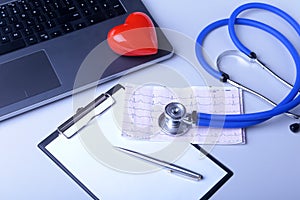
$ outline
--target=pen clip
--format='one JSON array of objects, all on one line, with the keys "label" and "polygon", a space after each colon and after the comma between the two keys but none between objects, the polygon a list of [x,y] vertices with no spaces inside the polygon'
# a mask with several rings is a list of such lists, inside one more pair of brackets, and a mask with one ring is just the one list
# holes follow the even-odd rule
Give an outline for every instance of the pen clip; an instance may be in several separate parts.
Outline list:
[{"label": "pen clip", "polygon": [[170,169],[168,171],[173,174],[181,177],[190,179],[194,181],[199,181],[203,179],[203,176],[195,172],[192,172],[188,170],[189,171],[184,171],[186,172]]},{"label": "pen clip", "polygon": [[72,138],[74,136],[90,123],[94,118],[100,115],[105,111],[115,104],[115,99],[111,96],[115,93],[120,89],[124,89],[124,87],[118,84],[105,93],[99,96],[87,105],[84,107],[77,110],[76,114],[75,114],[57,128],[57,131],[68,139]]}]

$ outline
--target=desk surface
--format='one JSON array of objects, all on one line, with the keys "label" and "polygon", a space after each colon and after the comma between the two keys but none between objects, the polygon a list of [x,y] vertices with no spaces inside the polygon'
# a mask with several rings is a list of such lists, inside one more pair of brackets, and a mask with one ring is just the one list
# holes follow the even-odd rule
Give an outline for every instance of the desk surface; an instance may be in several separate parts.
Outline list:
[{"label": "desk surface", "polygon": [[[61,122],[69,117],[73,111],[71,97],[14,118],[1,123],[0,128],[1,137],[0,144],[0,155],[1,159],[0,174],[1,179],[0,188],[0,199],[91,199],[88,195],[81,189],[61,170],[53,163],[37,148],[37,144],[54,130]],[[232,146],[214,146],[210,153],[231,169],[235,174],[211,199],[300,199],[300,194],[298,181],[300,176],[300,160],[297,155],[300,150],[300,135],[292,134],[287,126],[294,121],[285,116],[274,117],[269,121],[258,126],[247,129],[247,144]],[[244,2],[251,2],[236,0],[229,1],[217,0],[211,0],[207,2],[194,0],[179,1],[175,0],[144,0],[145,4],[161,27],[174,31],[185,36],[193,41],[201,30],[208,24],[216,20],[228,17],[233,9]],[[256,34],[254,29],[239,29],[240,38],[252,48],[256,49],[266,63],[271,63],[271,66],[277,66],[276,70],[289,80],[293,80],[294,65],[284,49],[278,42],[264,33]],[[163,63],[184,76],[189,78],[189,82],[194,85],[204,82],[200,79],[206,76],[205,74],[195,75],[193,66],[186,62],[180,54],[184,48],[182,41],[170,41],[174,44],[177,55]],[[234,48],[229,39],[226,29],[219,29],[209,38],[205,49],[213,61],[219,53],[225,50]],[[258,17],[263,21],[272,23],[286,34],[288,38],[296,44],[296,48],[300,51],[299,37],[280,19],[274,21],[273,15],[260,11],[258,12],[247,12],[243,16]],[[287,92],[278,86],[275,92],[267,87],[274,87],[272,80],[267,78],[263,79],[265,84],[261,83],[256,73],[250,84],[268,95],[275,100],[279,100]],[[300,22],[300,3],[295,0],[284,1],[278,0],[263,1],[269,2],[287,12]],[[245,109],[247,113],[254,110],[269,109],[268,105],[245,93]],[[118,82],[114,81],[101,86],[99,90],[104,91]],[[135,73],[141,76],[149,71],[156,70],[156,66]],[[254,34],[246,34],[252,30]]]}]

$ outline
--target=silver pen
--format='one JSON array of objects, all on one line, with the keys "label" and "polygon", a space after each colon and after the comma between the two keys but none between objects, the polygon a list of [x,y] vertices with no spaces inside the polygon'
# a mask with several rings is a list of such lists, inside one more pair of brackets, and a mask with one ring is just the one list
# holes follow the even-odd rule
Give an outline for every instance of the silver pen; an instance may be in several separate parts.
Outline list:
[{"label": "silver pen", "polygon": [[183,176],[183,177],[191,179],[196,181],[200,181],[204,177],[200,174],[195,172],[177,165],[155,158],[149,156],[138,152],[120,147],[116,147],[115,145],[115,149],[116,149],[127,154],[140,159],[159,166],[166,168],[170,172],[174,174]]}]

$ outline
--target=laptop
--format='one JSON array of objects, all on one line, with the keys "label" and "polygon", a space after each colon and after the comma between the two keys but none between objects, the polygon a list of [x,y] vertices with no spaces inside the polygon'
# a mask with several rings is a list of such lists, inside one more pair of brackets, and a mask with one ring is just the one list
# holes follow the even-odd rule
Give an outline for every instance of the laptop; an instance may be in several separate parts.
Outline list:
[{"label": "laptop", "polygon": [[[0,121],[4,120],[68,96],[113,79],[171,57],[173,52],[173,48],[159,28],[157,32],[159,49],[157,54],[148,56],[130,57],[122,56],[117,58],[105,41],[108,33],[111,28],[124,23],[129,14],[136,11],[145,13],[152,19],[151,15],[140,0],[20,0],[12,1],[2,0],[0,4],[0,101]],[[96,59],[89,64],[89,70],[82,67],[90,53],[94,51],[101,43],[101,49],[97,51]],[[107,63],[109,57],[114,58],[111,63]],[[155,27],[158,26],[152,18]]]}]

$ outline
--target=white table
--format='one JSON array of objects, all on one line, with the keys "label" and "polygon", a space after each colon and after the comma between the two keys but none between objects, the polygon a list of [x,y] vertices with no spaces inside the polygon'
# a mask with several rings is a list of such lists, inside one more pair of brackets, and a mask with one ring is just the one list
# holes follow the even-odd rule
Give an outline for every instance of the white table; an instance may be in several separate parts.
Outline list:
[{"label": "white table", "polygon": [[[1,122],[0,129],[1,136],[0,145],[0,155],[1,159],[0,172],[0,199],[91,199],[88,195],[46,156],[37,148],[37,144],[56,129],[55,128],[72,114],[72,97],[60,101],[8,120]],[[298,156],[300,149],[300,135],[292,134],[287,126],[295,121],[285,116],[279,116],[261,125],[247,129],[247,145],[215,146],[210,153],[234,172],[234,176],[211,198],[214,199],[300,199],[299,180],[300,175],[300,160]],[[200,31],[208,24],[216,20],[228,17],[233,9],[239,5],[248,1],[242,1],[234,0],[230,1],[216,0],[205,1],[189,0],[184,1],[172,0],[143,0],[146,6],[161,27],[178,33],[194,40]],[[240,37],[250,48],[256,48],[263,61],[277,67],[277,71],[290,80],[293,78],[293,64],[280,44],[266,34],[248,34],[248,30],[255,32],[258,30],[246,29],[239,29]],[[180,54],[184,48],[180,41],[170,41],[174,44],[177,55],[162,64],[173,68],[177,72],[183,75],[192,85],[203,84],[201,77],[207,77],[207,74],[197,75],[193,67],[183,60]],[[213,61],[222,51],[235,48],[228,37],[226,28],[217,31],[210,36],[205,49]],[[281,20],[274,20],[273,16],[261,11],[246,12],[243,16],[259,16],[262,21],[273,23],[277,28],[281,30],[296,44],[296,48],[300,51],[299,37]],[[279,100],[282,92],[280,87],[274,90],[267,87],[274,84],[270,78],[265,78],[262,83],[255,72],[250,86],[260,89],[275,100]],[[287,12],[300,22],[300,3],[295,0],[284,1],[278,0],[265,0],[279,7]],[[250,95],[244,94],[246,112],[269,108],[267,104]],[[104,91],[119,81],[116,80],[101,86],[100,90]],[[152,71],[158,69],[154,66],[146,69]],[[143,75],[147,71],[143,70],[137,73]]]}]

